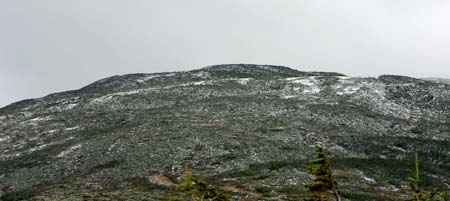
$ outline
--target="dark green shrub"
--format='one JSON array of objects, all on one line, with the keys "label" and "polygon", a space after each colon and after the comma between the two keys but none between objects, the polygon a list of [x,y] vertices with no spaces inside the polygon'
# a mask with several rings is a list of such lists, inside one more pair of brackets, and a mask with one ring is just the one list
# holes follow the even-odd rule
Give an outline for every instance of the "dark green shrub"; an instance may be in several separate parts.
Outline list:
[{"label": "dark green shrub", "polygon": [[15,201],[26,200],[30,199],[36,195],[36,193],[34,190],[30,189],[24,189],[15,191],[11,192],[8,192],[1,196],[0,199],[2,201]]}]

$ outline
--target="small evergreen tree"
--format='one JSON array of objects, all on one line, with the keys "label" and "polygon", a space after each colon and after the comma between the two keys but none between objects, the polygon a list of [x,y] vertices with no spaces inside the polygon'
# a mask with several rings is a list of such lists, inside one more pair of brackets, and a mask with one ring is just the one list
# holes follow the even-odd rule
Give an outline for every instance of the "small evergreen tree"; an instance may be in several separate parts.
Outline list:
[{"label": "small evergreen tree", "polygon": [[410,175],[408,178],[408,183],[410,190],[414,192],[414,195],[409,199],[407,200],[412,201],[421,201],[426,199],[424,194],[421,189],[421,185],[419,169],[419,159],[418,152],[416,152],[415,155],[415,169],[414,173],[413,171],[409,169],[406,171],[408,171]]},{"label": "small evergreen tree", "polygon": [[[420,177],[420,166],[419,155],[417,151],[415,154],[415,171],[413,171],[409,169],[406,171],[408,171],[410,175],[408,178],[408,183],[410,190],[414,192],[413,196],[406,201],[434,201],[436,196],[440,194],[439,190],[435,190],[427,195],[423,192]],[[449,201],[448,191],[444,190],[443,189],[441,199],[435,200],[437,201],[441,200],[442,201]]]},{"label": "small evergreen tree", "polygon": [[332,193],[336,201],[341,201],[340,195],[339,195],[337,182],[336,178],[331,169],[330,162],[325,152],[320,146],[316,146],[316,150],[315,151],[316,155],[316,159],[309,161],[312,164],[306,167],[306,168],[310,174],[314,175],[315,177],[313,181],[309,183],[305,184],[305,189],[313,195],[305,199],[305,201],[328,201],[330,198],[329,193]]},{"label": "small evergreen tree", "polygon": [[184,180],[182,184],[180,184],[179,189],[187,194],[191,197],[193,201],[229,201],[230,199],[222,192],[218,190],[213,186],[208,184],[203,180],[196,178],[192,177],[192,173],[190,170],[186,170],[183,176],[183,180]]}]

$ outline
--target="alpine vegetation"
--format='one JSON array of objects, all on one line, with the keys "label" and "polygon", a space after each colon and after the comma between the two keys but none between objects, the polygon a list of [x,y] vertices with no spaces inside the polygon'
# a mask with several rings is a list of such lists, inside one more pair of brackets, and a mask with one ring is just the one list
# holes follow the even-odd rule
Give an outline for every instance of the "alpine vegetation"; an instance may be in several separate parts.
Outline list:
[{"label": "alpine vegetation", "polygon": [[[164,200],[169,195],[183,199],[205,199],[258,200],[300,200],[320,197],[324,199],[398,201],[421,195],[427,199],[434,190],[442,191],[450,186],[450,87],[447,83],[394,75],[384,75],[377,77],[351,77],[332,72],[304,72],[281,66],[244,64],[210,66],[190,71],[143,74],[120,75],[102,79],[77,90],[51,94],[41,98],[25,100],[0,108],[0,195],[3,200]],[[405,170],[412,167],[414,149],[420,152],[420,177],[413,177]],[[317,143],[324,148],[313,163],[309,162]],[[196,177],[182,176],[187,167],[191,168]],[[445,199],[445,192],[434,195],[433,199]],[[408,176],[421,182],[405,181]],[[182,184],[190,179],[192,182],[185,188]]]}]

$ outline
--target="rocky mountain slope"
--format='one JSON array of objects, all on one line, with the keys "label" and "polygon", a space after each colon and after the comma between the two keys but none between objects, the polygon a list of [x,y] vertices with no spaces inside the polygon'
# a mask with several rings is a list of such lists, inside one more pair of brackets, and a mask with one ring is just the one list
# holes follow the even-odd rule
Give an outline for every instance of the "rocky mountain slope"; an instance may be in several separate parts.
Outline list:
[{"label": "rocky mountain slope", "polygon": [[450,84],[450,79],[442,78],[422,78],[422,79],[430,81],[433,81],[439,83]]},{"label": "rocky mountain slope", "polygon": [[319,143],[330,152],[343,197],[354,200],[397,200],[405,191],[406,168],[413,168],[413,154],[415,149],[421,153],[423,168],[423,182],[430,189],[450,184],[450,85],[407,77],[386,75],[377,78],[365,77],[348,77],[339,73],[305,72],[279,66],[235,64],[213,66],[185,72],[122,75],[103,79],[78,90],[52,94],[42,98],[21,101],[0,109],[0,189],[3,194],[27,197],[37,196],[61,200],[162,200],[166,194],[176,194],[175,188],[185,168],[190,167],[196,176],[220,187],[236,198],[248,197],[260,200],[298,200],[303,191],[303,184],[311,179],[303,167],[313,156],[313,147]]}]

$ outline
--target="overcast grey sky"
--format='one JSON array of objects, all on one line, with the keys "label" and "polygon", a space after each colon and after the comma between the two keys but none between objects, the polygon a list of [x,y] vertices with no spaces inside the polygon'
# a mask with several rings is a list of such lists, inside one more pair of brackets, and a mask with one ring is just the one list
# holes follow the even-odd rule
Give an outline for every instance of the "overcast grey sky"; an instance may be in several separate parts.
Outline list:
[{"label": "overcast grey sky", "polygon": [[215,64],[234,63],[248,63],[286,65],[301,70],[335,71],[351,75],[401,74],[417,77],[450,77],[450,1],[445,0],[240,0],[39,0],[0,0],[0,107],[22,99],[40,97],[50,93],[79,88],[101,78],[117,74],[187,70]]}]

